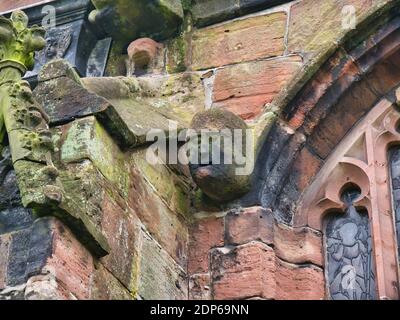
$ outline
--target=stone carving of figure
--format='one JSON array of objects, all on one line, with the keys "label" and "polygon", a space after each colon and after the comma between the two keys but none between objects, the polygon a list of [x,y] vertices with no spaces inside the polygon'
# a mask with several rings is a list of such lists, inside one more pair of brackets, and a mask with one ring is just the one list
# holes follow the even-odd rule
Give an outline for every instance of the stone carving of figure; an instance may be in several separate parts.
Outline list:
[{"label": "stone carving of figure", "polygon": [[327,267],[330,297],[334,300],[371,300],[375,299],[375,282],[374,261],[372,253],[372,244],[368,216],[360,214],[352,204],[351,199],[347,203],[348,207],[344,216],[335,216],[329,222],[326,229],[327,233],[326,237],[327,251]]},{"label": "stone carving of figure", "polygon": [[57,28],[49,29],[46,34],[46,41],[47,43],[45,48],[41,51],[37,53],[37,61],[42,65],[51,60],[56,59],[62,58],[66,55],[67,51],[71,44],[72,40],[72,33],[73,31],[71,27],[67,27],[65,28]]}]

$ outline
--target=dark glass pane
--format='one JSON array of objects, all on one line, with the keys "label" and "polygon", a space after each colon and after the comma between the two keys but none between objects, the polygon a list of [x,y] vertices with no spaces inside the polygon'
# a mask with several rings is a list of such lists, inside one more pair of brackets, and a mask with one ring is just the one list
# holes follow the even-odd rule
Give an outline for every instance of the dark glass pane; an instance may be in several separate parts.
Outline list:
[{"label": "dark glass pane", "polygon": [[[337,214],[329,216],[326,231],[326,251],[327,263],[326,268],[330,297],[334,300],[372,300],[376,298],[375,277],[375,266],[372,251],[372,242],[368,216],[366,212],[358,212],[350,203],[348,208],[344,214]],[[349,192],[346,199],[354,199],[355,192]]]},{"label": "dark glass pane", "polygon": [[398,250],[400,256],[400,145],[391,149],[389,153],[390,165],[391,176],[392,184],[392,195],[394,211],[394,216],[397,236],[398,244]]}]

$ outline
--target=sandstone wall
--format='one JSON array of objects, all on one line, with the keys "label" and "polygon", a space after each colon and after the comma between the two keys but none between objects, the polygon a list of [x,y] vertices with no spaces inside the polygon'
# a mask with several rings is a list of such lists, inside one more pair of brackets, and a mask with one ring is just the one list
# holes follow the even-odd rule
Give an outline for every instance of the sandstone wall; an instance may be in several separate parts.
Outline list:
[{"label": "sandstone wall", "polygon": [[[293,228],[274,222],[272,212],[259,207],[225,211],[208,207],[205,213],[193,198],[189,178],[162,166],[153,168],[144,161],[144,147],[126,151],[117,146],[115,139],[93,115],[53,126],[59,149],[58,155],[76,203],[92,214],[110,246],[110,254],[100,258],[93,255],[79,238],[56,218],[40,218],[23,227],[13,226],[0,234],[0,291],[3,298],[127,299],[325,299],[322,245],[322,235],[309,228]],[[145,82],[154,76],[171,79],[181,79],[190,74],[201,88],[191,97],[176,100],[182,80],[165,81],[162,94],[178,105],[183,101],[190,107],[175,111],[175,115],[183,114],[189,122],[192,114],[205,108],[222,108],[232,111],[251,123],[256,123],[263,114],[272,113],[271,121],[281,110],[270,109],[270,105],[313,61],[324,60],[337,48],[336,43],[350,31],[342,28],[342,10],[345,5],[354,5],[358,22],[379,11],[390,0],[325,0],[275,1],[270,9],[259,1],[210,1],[196,1],[186,12],[185,23],[180,36],[163,41],[154,73],[140,77]],[[109,76],[125,76],[126,50],[115,46],[107,70]],[[297,165],[306,178],[317,170],[313,154],[303,154],[304,161]],[[31,4],[36,1],[1,1],[0,12]],[[33,263],[29,258],[46,245],[37,268],[26,268]],[[35,225],[43,226],[45,241],[32,232],[25,238],[19,235],[35,229]],[[146,102],[159,106],[160,97],[150,96]],[[14,282],[16,266],[21,266],[20,278]]]}]

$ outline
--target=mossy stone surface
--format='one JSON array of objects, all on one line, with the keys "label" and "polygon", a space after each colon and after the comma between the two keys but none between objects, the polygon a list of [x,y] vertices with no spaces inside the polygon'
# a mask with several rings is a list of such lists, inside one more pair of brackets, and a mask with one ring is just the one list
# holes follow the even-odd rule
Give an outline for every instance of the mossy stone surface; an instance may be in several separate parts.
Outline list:
[{"label": "mossy stone surface", "polygon": [[113,140],[98,121],[93,117],[81,119],[74,122],[69,129],[66,138],[61,147],[61,161],[65,163],[74,163],[89,159],[110,182],[114,184],[123,196],[127,197],[129,184],[127,172],[128,171],[127,164],[125,163],[123,154]]}]

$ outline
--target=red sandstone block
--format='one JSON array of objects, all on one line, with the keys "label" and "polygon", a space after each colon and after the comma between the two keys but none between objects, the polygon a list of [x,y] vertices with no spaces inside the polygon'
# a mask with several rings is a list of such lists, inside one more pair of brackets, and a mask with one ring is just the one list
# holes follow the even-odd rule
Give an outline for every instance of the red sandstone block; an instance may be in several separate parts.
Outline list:
[{"label": "red sandstone block", "polygon": [[0,5],[0,13],[5,12],[6,12],[20,8],[28,7],[29,6],[42,4],[54,1],[55,0],[1,0]]},{"label": "red sandstone block", "polygon": [[101,259],[102,263],[108,268],[119,281],[129,288],[131,282],[132,272],[131,272],[134,262],[137,257],[138,251],[137,247],[140,234],[140,221],[132,211],[126,208],[124,209],[106,194],[102,206],[103,213],[101,223],[102,231],[106,238],[110,247],[110,254]]},{"label": "red sandstone block", "polygon": [[128,55],[131,60],[135,62],[135,65],[139,65],[142,66],[150,64],[156,56],[158,50],[161,46],[160,44],[149,38],[141,38],[132,42],[127,49]]},{"label": "red sandstone block", "polygon": [[286,26],[286,12],[278,12],[271,14],[237,20],[220,25],[198,30],[194,32],[192,42],[192,66],[194,70],[206,69],[231,64],[263,58],[282,55],[284,51],[284,38]]},{"label": "red sandstone block", "polygon": [[323,161],[318,158],[309,152],[309,151],[305,146],[300,152],[300,153],[294,164],[294,169],[297,174],[295,183],[297,188],[302,193],[309,185],[322,166]]},{"label": "red sandstone block", "polygon": [[198,274],[191,276],[189,280],[189,299],[192,300],[211,300],[211,285],[210,274]]},{"label": "red sandstone block", "polygon": [[216,247],[220,247],[224,245],[224,218],[208,218],[199,221],[193,226],[190,232],[189,260],[188,267],[189,274],[202,273],[207,273],[209,269],[209,260],[210,250]]},{"label": "red sandstone block", "polygon": [[276,255],[283,260],[293,263],[312,263],[319,266],[323,266],[322,241],[322,235],[309,228],[294,228],[276,223],[271,212],[261,207],[246,208],[236,212],[232,211],[226,217],[226,240],[228,245],[239,245],[255,241],[259,241],[274,246]]},{"label": "red sandstone block", "polygon": [[65,227],[62,223],[55,219],[52,219],[51,226],[53,237],[53,251],[51,256],[43,269],[43,273],[48,272],[54,276],[59,286],[61,296],[75,297],[78,299],[89,299],[90,293],[90,286],[91,276],[94,268],[93,259],[90,253],[75,237],[68,228]]},{"label": "red sandstone block", "polygon": [[312,263],[319,266],[323,266],[323,251],[322,247],[323,243],[322,238],[322,234],[316,232],[309,228],[293,228],[279,224],[275,224],[274,229],[274,242],[276,255],[280,258],[291,263],[303,264],[304,263]]},{"label": "red sandstone block", "polygon": [[183,267],[186,267],[188,252],[188,238],[189,240],[187,221],[179,214],[172,211],[163,200],[159,197],[137,169],[133,167],[131,175],[131,184],[129,188],[129,196],[128,203],[130,207],[142,222],[146,229],[172,258]]},{"label": "red sandstone block", "polygon": [[[293,111],[288,116],[288,120],[289,126],[293,129],[297,129],[302,126],[306,118],[315,106],[318,101],[325,95],[328,97],[331,96],[331,100],[338,96],[340,92],[349,87],[354,80],[359,76],[360,70],[348,54],[343,50],[339,49],[317,72],[314,79],[309,82],[302,90],[302,94],[296,97],[291,103],[290,107]],[[316,124],[316,121],[311,121],[307,129],[310,130],[314,128]]]},{"label": "red sandstone block", "polygon": [[253,207],[244,209],[238,212],[230,212],[226,217],[226,238],[229,244],[233,244],[236,245],[258,240],[268,244],[272,244],[274,239],[273,233],[274,219],[271,212],[261,207]]},{"label": "red sandstone block", "polygon": [[289,264],[278,259],[277,260],[277,266],[276,285],[278,289],[276,297],[277,300],[322,300],[325,296],[325,286],[323,270],[317,267],[311,266],[306,267]]},{"label": "red sandstone block", "polygon": [[213,103],[213,107],[219,108],[223,108],[239,116],[245,120],[249,120],[253,119],[262,113],[263,109],[266,104],[271,101],[271,97],[268,93],[264,95],[259,95],[246,97],[234,98],[223,101]]},{"label": "red sandstone block", "polygon": [[213,98],[214,106],[225,108],[246,119],[252,118],[260,114],[264,105],[272,100],[281,90],[293,76],[301,65],[302,59],[298,56],[292,56],[290,57],[273,59],[264,61],[259,61],[240,64],[223,68],[217,71],[213,91]]},{"label": "red sandstone block", "polygon": [[212,253],[212,275],[214,299],[220,300],[235,299],[245,299],[253,297],[260,297],[270,299],[275,298],[277,289],[275,279],[276,266],[275,265],[275,254],[272,248],[264,244],[257,242],[251,242],[251,243],[240,246],[232,250],[222,249],[215,249]]},{"label": "red sandstone block", "polygon": [[212,255],[212,285],[214,298],[218,300],[237,299],[246,299],[254,297],[265,299],[305,299],[309,300],[316,299],[324,299],[325,287],[323,270],[312,265],[308,266],[291,264],[284,262],[276,257],[274,250],[267,245],[257,242],[252,242],[232,249],[222,248],[213,250]]}]

